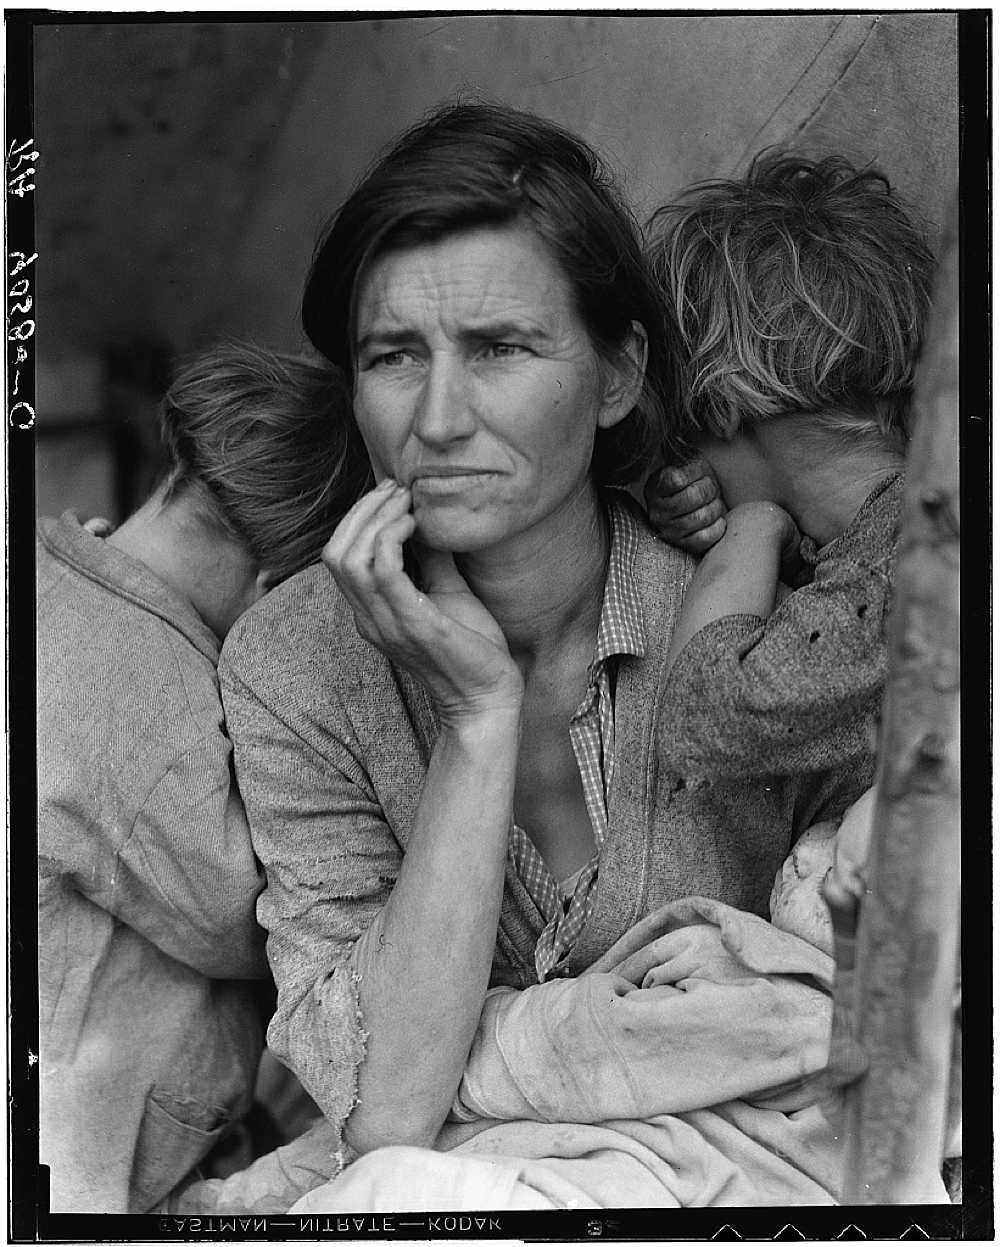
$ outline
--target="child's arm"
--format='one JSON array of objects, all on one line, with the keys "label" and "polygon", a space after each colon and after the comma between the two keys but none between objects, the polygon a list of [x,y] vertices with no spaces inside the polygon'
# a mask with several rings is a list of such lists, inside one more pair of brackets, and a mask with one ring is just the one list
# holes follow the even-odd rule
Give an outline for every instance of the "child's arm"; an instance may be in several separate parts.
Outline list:
[{"label": "child's arm", "polygon": [[[885,623],[891,592],[900,485],[866,516],[862,525],[830,545],[816,564],[813,580],[780,602],[767,619],[745,604],[742,614],[719,614],[687,639],[677,637],[671,653],[672,665],[661,694],[661,748],[684,775],[722,778],[770,773],[778,775],[828,774],[842,767],[848,775],[870,767],[873,723],[882,702],[887,665]],[[812,809],[812,821],[826,813]]]},{"label": "child's arm", "polygon": [[724,535],[705,554],[686,593],[668,653],[667,666],[668,672],[685,646],[701,630],[717,620],[729,616],[749,615],[767,619],[774,611],[781,562],[798,549],[800,535],[794,521],[782,508],[767,502],[752,502],[737,507],[726,515]]}]

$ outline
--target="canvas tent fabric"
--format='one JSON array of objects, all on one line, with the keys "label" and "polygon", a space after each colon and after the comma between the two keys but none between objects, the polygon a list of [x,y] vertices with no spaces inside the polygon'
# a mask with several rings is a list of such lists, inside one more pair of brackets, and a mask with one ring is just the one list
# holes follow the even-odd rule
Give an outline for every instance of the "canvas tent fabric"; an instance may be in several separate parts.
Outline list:
[{"label": "canvas tent fabric", "polygon": [[860,163],[875,162],[935,226],[953,190],[958,166],[957,14],[951,13],[732,13],[696,15],[467,14],[319,22],[44,25],[35,32],[35,116],[39,159],[38,250],[48,261],[37,277],[47,316],[38,346],[41,366],[70,350],[93,350],[138,331],[180,353],[220,333],[247,334],[278,350],[302,346],[297,304],[318,231],[384,143],[444,98],[478,95],[536,111],[581,133],[617,166],[641,217],[694,180],[735,174],[768,143],[791,144],[811,155],[841,153]]}]

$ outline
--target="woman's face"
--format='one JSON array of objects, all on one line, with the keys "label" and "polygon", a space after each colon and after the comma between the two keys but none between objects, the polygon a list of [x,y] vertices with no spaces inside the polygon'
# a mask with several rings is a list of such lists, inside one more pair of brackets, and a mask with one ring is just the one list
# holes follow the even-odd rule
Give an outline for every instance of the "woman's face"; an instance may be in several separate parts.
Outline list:
[{"label": "woman's face", "polygon": [[615,423],[631,410],[635,395],[619,396],[620,385],[604,384],[595,351],[574,305],[569,284],[541,241],[526,227],[480,228],[376,259],[361,288],[357,320],[355,414],[378,479],[390,476],[411,489],[418,536],[431,547],[463,552],[485,549],[543,524],[571,506],[587,490],[595,430]]}]

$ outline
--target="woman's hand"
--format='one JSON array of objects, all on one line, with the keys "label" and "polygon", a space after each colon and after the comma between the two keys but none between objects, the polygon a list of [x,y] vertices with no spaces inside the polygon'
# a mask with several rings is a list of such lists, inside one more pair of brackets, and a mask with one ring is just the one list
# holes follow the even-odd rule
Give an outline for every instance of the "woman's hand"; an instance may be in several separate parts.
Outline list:
[{"label": "woman's hand", "polygon": [[431,1147],[446,1117],[462,1075],[488,986],[499,918],[516,771],[523,682],[496,621],[469,589],[450,554],[424,549],[418,552],[424,586],[419,591],[404,570],[403,547],[415,531],[410,492],[388,479],[354,505],[329,541],[322,557],[354,611],[358,633],[423,682],[436,702],[443,728],[434,745],[398,875],[380,911],[352,948],[352,965],[359,977],[359,1000],[367,1033],[366,1056],[358,1070],[358,1100],[345,1125],[345,1138],[358,1153],[397,1142]]},{"label": "woman's hand", "polygon": [[471,591],[457,569],[452,554],[418,546],[418,557],[425,584],[419,591],[404,570],[403,545],[415,533],[410,491],[388,478],[360,500],[340,523],[324,550],[323,560],[353,609],[359,634],[420,680],[430,692],[445,724],[494,709],[519,710],[524,684],[498,624]]}]

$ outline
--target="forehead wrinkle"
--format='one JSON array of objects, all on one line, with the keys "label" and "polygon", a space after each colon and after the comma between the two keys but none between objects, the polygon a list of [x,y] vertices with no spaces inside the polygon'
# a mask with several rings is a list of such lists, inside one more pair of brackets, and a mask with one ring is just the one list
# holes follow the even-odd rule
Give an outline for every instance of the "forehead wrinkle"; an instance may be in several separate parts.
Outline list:
[{"label": "forehead wrinkle", "polygon": [[[562,275],[548,266],[530,266],[523,255],[518,255],[509,268],[497,270],[495,256],[439,256],[439,262],[414,258],[414,251],[388,254],[377,261],[362,291],[358,329],[363,336],[396,331],[414,321],[425,321],[428,311],[452,336],[478,336],[492,326],[518,324],[524,330],[549,337],[559,336],[574,305]],[[546,324],[554,318],[557,323],[550,330]]]}]

